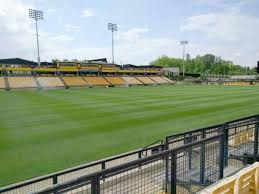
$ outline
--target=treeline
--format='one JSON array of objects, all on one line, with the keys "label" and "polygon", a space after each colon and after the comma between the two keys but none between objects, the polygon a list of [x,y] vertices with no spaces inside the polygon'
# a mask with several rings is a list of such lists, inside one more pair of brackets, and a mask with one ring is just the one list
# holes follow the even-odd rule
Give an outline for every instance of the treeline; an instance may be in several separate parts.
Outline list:
[{"label": "treeline", "polygon": [[[203,56],[199,56],[199,55],[192,59],[188,53],[186,56],[186,61],[184,62],[185,66],[185,73],[202,74],[227,75],[255,75],[256,73],[256,69],[254,68],[244,67],[239,65],[235,65],[232,61],[228,61],[216,56],[211,54],[207,54]],[[183,59],[178,58],[174,58],[163,55],[149,64],[153,65],[165,67],[178,67],[180,68],[180,72],[182,72],[183,63]]]}]

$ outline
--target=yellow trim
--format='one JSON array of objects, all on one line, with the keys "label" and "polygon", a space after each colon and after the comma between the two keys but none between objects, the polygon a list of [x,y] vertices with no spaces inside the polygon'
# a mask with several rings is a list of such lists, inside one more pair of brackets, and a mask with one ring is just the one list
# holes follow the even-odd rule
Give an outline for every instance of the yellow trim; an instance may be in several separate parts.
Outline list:
[{"label": "yellow trim", "polygon": [[122,69],[118,70],[118,72],[125,73],[159,73],[159,71],[157,70],[144,70],[146,69],[140,70],[134,69],[130,70],[124,69],[126,70],[120,70]]},{"label": "yellow trim", "polygon": [[45,72],[54,72],[58,69],[54,68],[35,68],[32,70],[36,71]]},{"label": "yellow trim", "polygon": [[29,67],[6,67],[6,70],[11,71],[30,71],[33,69]]},{"label": "yellow trim", "polygon": [[117,70],[115,69],[102,69],[101,72],[117,72]]},{"label": "yellow trim", "polygon": [[88,67],[85,66],[80,68],[82,70],[100,70],[100,68],[96,67]]},{"label": "yellow trim", "polygon": [[57,70],[60,70],[58,71],[65,72],[76,72],[79,70],[76,68],[61,68]]}]

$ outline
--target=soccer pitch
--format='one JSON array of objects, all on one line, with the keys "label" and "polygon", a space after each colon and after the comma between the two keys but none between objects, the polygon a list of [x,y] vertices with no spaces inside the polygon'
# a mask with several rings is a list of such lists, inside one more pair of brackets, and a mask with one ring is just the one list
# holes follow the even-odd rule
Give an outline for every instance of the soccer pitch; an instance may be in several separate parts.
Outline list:
[{"label": "soccer pitch", "polygon": [[108,88],[32,91],[22,91],[0,92],[0,181],[1,186],[88,162],[143,147],[166,136],[187,130],[203,127],[242,117],[259,114],[259,87],[254,86],[157,86],[153,87]]}]

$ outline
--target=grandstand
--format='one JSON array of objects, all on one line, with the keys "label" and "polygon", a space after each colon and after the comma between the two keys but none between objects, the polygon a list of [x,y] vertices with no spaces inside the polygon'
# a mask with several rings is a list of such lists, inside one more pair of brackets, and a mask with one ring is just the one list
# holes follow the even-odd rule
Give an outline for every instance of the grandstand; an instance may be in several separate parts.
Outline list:
[{"label": "grandstand", "polygon": [[139,81],[139,80],[132,76],[123,76],[122,79],[126,81],[125,82],[129,83],[127,84],[130,85],[143,85],[143,83]]},{"label": "grandstand", "polygon": [[107,86],[111,85],[107,80],[102,77],[93,76],[91,77],[83,77],[83,79],[89,84],[87,85],[94,86]]},{"label": "grandstand", "polygon": [[5,89],[6,88],[5,83],[5,81],[3,77],[0,77],[0,89]]},{"label": "grandstand", "polygon": [[59,77],[38,77],[36,78],[40,86],[40,87],[44,88],[48,88],[63,87],[65,86],[62,82]]},{"label": "grandstand", "polygon": [[164,76],[162,78],[168,82],[169,83],[173,84],[175,82],[173,81],[168,78]]},{"label": "grandstand", "polygon": [[132,76],[104,76],[106,77],[100,76],[73,76],[69,74],[65,76],[59,77],[61,76],[38,76],[34,77],[24,76],[7,76],[7,84],[4,77],[0,77],[0,89],[11,89],[20,88],[18,89],[27,88],[50,88],[67,87],[65,88],[72,87],[83,87],[92,86],[90,87],[99,86],[123,86],[142,85],[163,84],[174,83],[167,78],[158,76],[150,76],[152,77],[144,76],[140,76],[136,77]]},{"label": "grandstand", "polygon": [[153,77],[150,76],[149,78],[156,82],[160,84],[168,84],[169,82],[161,77],[159,76],[151,76]]},{"label": "grandstand", "polygon": [[34,78],[35,77],[8,77],[8,81],[10,86],[10,88],[14,89],[25,88],[37,88],[37,84]]},{"label": "grandstand", "polygon": [[115,76],[113,77],[111,76],[107,77],[106,75],[105,79],[113,85],[116,85],[114,86],[119,85],[126,85],[126,83],[121,77],[117,77]]},{"label": "grandstand", "polygon": [[142,76],[137,76],[139,77],[135,77],[143,83],[147,85],[150,84],[155,84],[157,83],[148,77]]},{"label": "grandstand", "polygon": [[73,77],[69,76],[65,77],[65,76],[61,78],[65,82],[67,86],[71,87],[76,86],[86,86],[88,85],[86,81],[81,77]]},{"label": "grandstand", "polygon": [[227,81],[223,82],[223,85],[236,86],[243,86],[252,85],[252,82],[248,81]]}]

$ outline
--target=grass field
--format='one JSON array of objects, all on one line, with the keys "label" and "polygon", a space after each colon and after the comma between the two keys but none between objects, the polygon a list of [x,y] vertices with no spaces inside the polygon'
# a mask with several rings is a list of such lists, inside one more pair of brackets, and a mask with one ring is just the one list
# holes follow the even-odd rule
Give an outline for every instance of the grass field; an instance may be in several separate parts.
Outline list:
[{"label": "grass field", "polygon": [[112,88],[78,89],[70,90],[26,91],[0,92],[0,185],[4,185],[63,169],[94,160],[142,147],[166,136],[185,130],[189,130],[259,113],[259,87],[253,86],[249,87],[241,86],[158,86],[156,87]]}]

